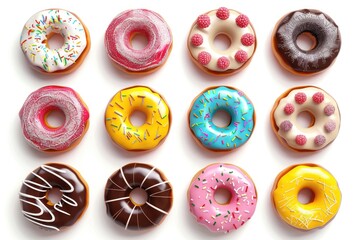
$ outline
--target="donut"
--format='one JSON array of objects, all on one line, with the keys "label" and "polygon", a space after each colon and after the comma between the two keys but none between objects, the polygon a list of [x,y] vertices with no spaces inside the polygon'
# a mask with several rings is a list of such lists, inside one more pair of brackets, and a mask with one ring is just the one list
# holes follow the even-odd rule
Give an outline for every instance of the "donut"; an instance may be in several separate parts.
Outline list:
[{"label": "donut", "polygon": [[[171,112],[164,98],[159,94],[147,87],[143,86],[135,86],[133,87],[125,88],[116,93],[109,102],[105,114],[105,123],[106,129],[113,142],[124,149],[130,151],[142,151],[154,149],[160,145],[165,139],[170,131],[171,121]],[[146,120],[144,124],[140,126],[134,126],[131,122],[130,118],[135,111],[143,112],[146,116]]]},{"label": "donut", "polygon": [[[202,92],[194,99],[188,112],[188,122],[193,138],[202,146],[211,151],[230,151],[236,149],[246,143],[252,135],[255,125],[255,112],[253,104],[245,94],[241,91],[232,87],[224,86],[215,86],[206,89]],[[213,123],[213,118],[216,113],[222,110],[229,114],[231,119],[230,123],[225,127],[219,127]]]},{"label": "donut", "polygon": [[[109,57],[119,69],[129,73],[149,73],[161,67],[166,61],[171,51],[172,45],[172,34],[170,29],[166,22],[158,13],[145,9],[134,9],[130,10],[124,11],[114,18],[109,25],[105,33],[105,47]],[[137,35],[141,35],[145,36],[148,42],[144,49],[135,49],[132,45],[132,39]]]},{"label": "donut", "polygon": [[[246,15],[235,10],[220,7],[220,8],[200,15],[192,25],[188,36],[187,45],[190,56],[193,61],[202,71],[216,75],[228,75],[233,74],[244,68],[249,64],[256,49],[256,37],[254,28]],[[230,40],[230,45],[227,49],[223,50],[216,47],[214,41],[219,36],[225,36]]]},{"label": "donut", "polygon": [[[194,216],[198,222],[206,227],[212,232],[225,232],[225,233],[236,230],[247,222],[253,215],[255,211],[257,202],[257,192],[253,181],[245,171],[239,167],[231,164],[226,164],[216,163],[208,166],[196,173],[189,186],[188,192],[188,196],[190,211]],[[230,199],[224,203],[218,203],[215,198],[215,194],[220,189],[230,192]]]},{"label": "donut", "polygon": [[[56,163],[48,163],[39,167],[30,173],[23,182],[19,195],[20,203],[22,208],[22,212],[26,219],[44,230],[53,230],[60,231],[75,224],[86,211],[88,204],[89,194],[88,185],[77,170],[67,165]],[[48,195],[55,189],[59,190],[62,196],[58,202],[52,202]]]},{"label": "donut", "polygon": [[[340,32],[337,25],[331,17],[321,11],[310,9],[301,9],[287,14],[280,19],[273,30],[272,39],[272,49],[275,56],[278,61],[283,68],[294,74],[305,76],[309,76],[321,72],[329,67],[335,60],[340,50],[341,44],[341,39]],[[309,49],[303,49],[297,44],[297,39],[304,34],[313,42],[313,46]]]},{"label": "donut", "polygon": [[[275,134],[281,143],[293,150],[303,152],[307,152],[316,151],[322,149],[335,140],[339,132],[341,120],[339,108],[334,98],[330,96],[327,92],[317,87],[311,86],[299,86],[288,90],[279,97],[276,101],[271,112],[271,122],[273,130]],[[302,126],[298,119],[299,115],[304,112],[309,114],[312,119],[309,126]]]},{"label": "donut", "polygon": [[[287,168],[280,173],[275,180],[272,192],[272,200],[276,210],[281,219],[288,224],[293,227],[304,230],[309,230],[317,228],[324,227],[328,222],[334,218],[338,211],[341,203],[341,193],[337,182],[333,175],[319,165],[311,164],[304,164],[300,165],[294,165]],[[308,203],[301,203],[299,200],[299,193],[305,189],[310,190],[314,196]]]},{"label": "donut", "polygon": [[[55,74],[60,73],[69,73],[79,67],[85,58],[90,48],[90,36],[86,27],[80,19],[73,13],[63,9],[48,9],[35,13],[25,24],[21,34],[20,43],[22,51],[33,68],[43,73]],[[64,43],[61,47],[53,49],[48,46],[48,41],[55,34],[61,35],[64,39]]]},{"label": "donut", "polygon": [[[108,180],[105,187],[105,201],[107,213],[115,222],[123,227],[127,230],[144,230],[149,229],[162,223],[171,210],[173,198],[172,187],[170,183],[161,171],[154,167],[147,164],[139,163],[130,163],[122,167],[111,175]],[[143,203],[136,202],[132,197],[131,193],[138,188],[146,192],[146,201]]]},{"label": "donut", "polygon": [[[19,112],[20,121],[24,137],[29,142],[31,146],[40,151],[49,152],[59,152],[69,150],[76,146],[81,140],[85,134],[89,126],[89,112],[86,105],[78,93],[68,87],[51,85],[43,87],[33,92],[28,96]],[[60,126],[51,126],[47,120],[49,114],[55,111],[61,111],[65,116],[65,122]]]}]

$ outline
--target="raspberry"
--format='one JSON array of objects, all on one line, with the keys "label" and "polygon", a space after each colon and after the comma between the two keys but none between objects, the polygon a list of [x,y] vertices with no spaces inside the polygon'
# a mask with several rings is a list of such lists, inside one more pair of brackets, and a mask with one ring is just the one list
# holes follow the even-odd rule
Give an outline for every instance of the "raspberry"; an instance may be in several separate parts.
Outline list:
[{"label": "raspberry", "polygon": [[324,109],[324,111],[325,115],[330,116],[335,112],[335,108],[332,104],[328,104]]},{"label": "raspberry", "polygon": [[245,63],[248,59],[248,55],[245,51],[241,50],[240,50],[236,52],[235,56],[235,60],[240,63]]},{"label": "raspberry", "polygon": [[207,65],[211,60],[211,54],[205,51],[201,52],[198,55],[198,62],[203,65]]},{"label": "raspberry", "polygon": [[327,122],[324,127],[326,131],[327,132],[329,133],[335,130],[336,128],[336,122],[332,120],[331,120]]},{"label": "raspberry", "polygon": [[230,14],[228,9],[224,7],[221,7],[217,10],[216,15],[219,19],[224,20],[228,19]]},{"label": "raspberry", "polygon": [[312,97],[312,98],[314,102],[314,103],[319,104],[322,102],[323,102],[324,98],[324,94],[320,92],[315,93]]},{"label": "raspberry", "polygon": [[224,57],[220,57],[217,61],[217,64],[218,68],[222,69],[223,70],[227,69],[229,67],[230,63],[229,59],[228,58],[223,56]]},{"label": "raspberry", "polygon": [[296,103],[301,104],[303,104],[307,99],[307,98],[306,94],[302,92],[299,92],[295,94],[295,99]]},{"label": "raspberry", "polygon": [[297,135],[295,138],[295,140],[296,144],[301,145],[301,146],[306,144],[307,140],[307,138],[303,135]]},{"label": "raspberry", "polygon": [[236,23],[240,28],[244,28],[248,26],[249,22],[249,20],[247,16],[242,14],[240,14],[236,19]]},{"label": "raspberry", "polygon": [[283,121],[280,125],[280,129],[285,132],[288,132],[290,129],[291,131],[291,129],[293,125],[289,120],[287,120]]},{"label": "raspberry", "polygon": [[322,135],[317,135],[314,140],[315,145],[319,146],[323,145],[326,141],[326,138]]},{"label": "raspberry", "polygon": [[284,111],[286,115],[289,115],[293,113],[295,109],[293,105],[291,103],[287,103],[284,108]]},{"label": "raspberry", "polygon": [[241,38],[241,43],[245,46],[250,46],[254,44],[255,40],[255,36],[249,33],[244,34]]},{"label": "raspberry", "polygon": [[199,34],[194,34],[191,38],[191,44],[194,46],[200,46],[203,42],[203,37]]},{"label": "raspberry", "polygon": [[206,28],[210,26],[210,20],[209,16],[204,14],[205,15],[200,15],[197,20],[197,24],[199,28]]}]

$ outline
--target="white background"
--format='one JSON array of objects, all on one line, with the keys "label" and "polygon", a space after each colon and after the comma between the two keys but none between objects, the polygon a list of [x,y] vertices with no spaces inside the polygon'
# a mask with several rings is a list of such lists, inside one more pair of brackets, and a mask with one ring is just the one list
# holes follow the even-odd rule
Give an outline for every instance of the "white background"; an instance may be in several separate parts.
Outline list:
[{"label": "white background", "polygon": [[[345,234],[356,240],[359,217],[358,160],[359,134],[357,74],[359,49],[358,11],[354,1],[277,0],[267,1],[254,0],[242,1],[207,1],[203,0],[191,1],[134,1],[109,0],[95,1],[46,1],[36,0],[26,1],[7,1],[7,7],[3,6],[0,21],[2,28],[0,37],[2,90],[0,95],[1,113],[0,123],[1,131],[0,139],[1,143],[0,238],[5,239],[123,239],[172,239],[174,235],[179,239],[218,239],[226,236],[211,233],[204,227],[198,224],[189,212],[186,194],[190,180],[197,171],[209,164],[219,162],[236,164],[246,170],[254,180],[258,193],[258,204],[253,218],[240,229],[226,235],[228,239],[339,239]],[[191,25],[198,15],[221,6],[225,6],[247,14],[256,30],[258,45],[253,59],[249,66],[238,74],[228,77],[216,77],[205,74],[192,63],[187,53],[186,40]],[[282,146],[277,140],[270,126],[269,114],[276,98],[287,89],[299,85],[315,85],[327,91],[337,100],[342,115],[342,125],[337,139],[325,149],[311,154],[295,153]],[[161,225],[147,232],[129,232],[116,225],[106,214],[103,196],[106,179],[122,165],[135,161],[151,164],[162,170],[171,182],[174,190],[174,199],[172,211]],[[71,87],[79,93],[90,109],[90,128],[80,144],[69,152],[58,154],[40,153],[29,146],[22,135],[18,113],[26,97],[32,92],[45,85],[62,85]],[[342,47],[336,62],[326,71],[313,77],[299,77],[290,74],[281,69],[271,53],[270,37],[275,24],[285,13],[302,8],[312,8],[321,10],[331,16],[339,26],[342,36]],[[34,169],[47,162],[58,162],[71,165],[80,171],[89,184],[90,192],[89,207],[81,219],[72,227],[62,232],[48,232],[40,229],[26,220],[22,215],[18,195],[23,179]],[[275,176],[289,165],[308,162],[319,164],[330,171],[337,179],[342,192],[343,200],[337,216],[324,228],[307,232],[296,230],[283,223],[276,214],[270,200],[271,189]],[[40,74],[32,69],[21,52],[19,41],[23,25],[37,11],[53,7],[63,8],[73,12],[79,16],[90,31],[92,45],[89,53],[81,67],[71,74],[53,77]],[[214,85],[229,85],[243,90],[254,103],[257,116],[256,127],[250,140],[237,151],[215,154],[199,147],[192,138],[187,125],[187,112],[194,97],[204,89]],[[105,52],[103,40],[105,31],[112,18],[122,11],[134,8],[147,8],[157,12],[166,20],[172,30],[174,42],[169,59],[161,69],[149,75],[140,76],[124,74],[112,65]],[[107,134],[104,125],[104,112],[110,98],[119,90],[133,85],[146,85],[161,93],[171,107],[173,119],[171,129],[167,139],[158,149],[144,153],[125,152],[113,144]]]}]

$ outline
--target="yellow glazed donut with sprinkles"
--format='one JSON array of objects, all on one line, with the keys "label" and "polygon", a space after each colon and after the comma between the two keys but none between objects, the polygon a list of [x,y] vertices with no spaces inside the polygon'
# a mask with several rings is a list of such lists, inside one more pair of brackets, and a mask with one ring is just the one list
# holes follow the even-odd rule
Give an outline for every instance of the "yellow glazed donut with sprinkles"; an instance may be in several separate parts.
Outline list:
[{"label": "yellow glazed donut with sprinkles", "polygon": [[[133,87],[125,88],[116,93],[107,106],[105,114],[105,124],[108,134],[115,143],[126,150],[131,151],[140,151],[149,150],[154,148],[164,141],[170,130],[171,118],[171,112],[164,98],[159,94],[147,87],[143,86],[135,86]],[[146,120],[144,124],[140,126],[135,126],[131,123],[130,116],[136,111],[140,111],[146,115]]]}]

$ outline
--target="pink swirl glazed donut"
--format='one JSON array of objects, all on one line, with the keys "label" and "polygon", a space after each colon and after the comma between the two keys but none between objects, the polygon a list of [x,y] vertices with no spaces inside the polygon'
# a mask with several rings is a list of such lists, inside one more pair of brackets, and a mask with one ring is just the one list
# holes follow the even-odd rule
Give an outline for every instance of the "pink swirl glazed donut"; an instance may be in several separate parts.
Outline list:
[{"label": "pink swirl glazed donut", "polygon": [[[68,87],[56,86],[47,86],[39,89],[30,94],[24,103],[19,113],[23,133],[27,141],[35,148],[41,151],[64,151],[70,149],[78,144],[88,129],[89,123],[89,112],[86,105],[78,94],[72,89]],[[65,117],[65,122],[60,126],[55,127],[50,125],[47,120],[48,114],[54,111],[59,111],[63,113]]]},{"label": "pink swirl glazed donut", "polygon": [[[172,45],[172,35],[170,29],[164,19],[158,14],[152,11],[144,9],[137,9],[133,10],[128,10],[121,13],[112,20],[107,29],[105,35],[105,45],[108,55],[113,62],[122,70],[129,73],[147,73],[155,70],[164,64],[171,51]],[[132,38],[138,34],[146,36],[148,42],[144,49],[135,49],[132,45]]]},{"label": "pink swirl glazed donut", "polygon": [[[198,222],[206,226],[211,232],[224,232],[226,233],[237,229],[247,222],[253,215],[257,204],[257,193],[254,183],[246,172],[237,166],[230,164],[212,164],[199,171],[192,180],[188,190],[188,196],[190,207],[190,211],[196,218]],[[215,195],[219,188],[229,192],[231,196],[227,202],[223,203],[218,203],[215,199]]]},{"label": "pink swirl glazed donut", "polygon": [[[199,66],[201,70],[217,75],[228,75],[233,74],[243,69],[249,64],[256,49],[257,44],[255,31],[248,17],[242,13],[221,6],[219,9],[213,10],[199,16],[192,26],[189,33],[187,42],[188,48],[191,58],[195,64]],[[227,49],[223,50],[215,46],[215,40],[217,37],[222,35],[227,37],[230,41],[230,45]]]}]

